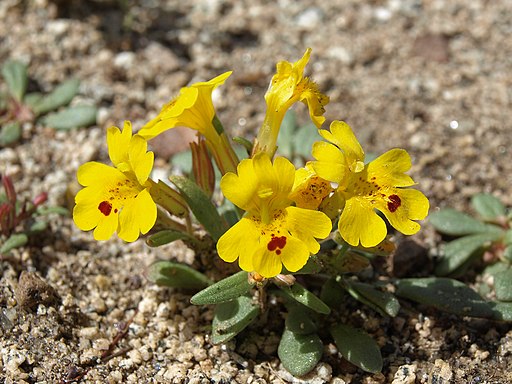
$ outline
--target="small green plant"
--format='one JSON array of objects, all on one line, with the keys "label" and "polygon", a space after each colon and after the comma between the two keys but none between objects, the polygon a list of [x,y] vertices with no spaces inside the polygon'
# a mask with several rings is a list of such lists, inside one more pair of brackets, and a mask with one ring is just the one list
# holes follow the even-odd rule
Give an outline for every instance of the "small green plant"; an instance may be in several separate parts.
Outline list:
[{"label": "small green plant", "polygon": [[[438,232],[448,237],[435,269],[435,274],[441,276],[416,279],[402,279],[397,284],[397,295],[424,304],[433,306],[441,310],[463,316],[479,317],[510,321],[512,320],[512,212],[504,206],[500,200],[489,194],[478,194],[472,197],[471,203],[479,218],[477,218],[450,208],[444,209],[430,214],[429,221]],[[481,282],[476,284],[479,294],[464,283],[453,278],[465,277],[470,269],[484,265]],[[482,297],[488,296],[496,300],[487,300]],[[486,277],[491,277],[490,283]]]},{"label": "small green plant", "polygon": [[7,87],[6,92],[0,94],[0,147],[14,144],[20,140],[22,132],[22,123],[38,121],[53,128],[63,130],[96,124],[97,107],[90,105],[81,105],[69,106],[54,113],[50,113],[68,105],[78,92],[80,82],[76,79],[71,79],[59,85],[49,94],[33,93],[26,94],[28,82],[28,73],[26,64],[16,61],[8,61],[2,67],[1,72]]},{"label": "small green plant", "polygon": [[44,192],[38,195],[31,201],[20,201],[14,187],[11,178],[7,175],[0,174],[0,178],[4,192],[0,194],[0,255],[6,254],[13,249],[20,247],[28,243],[30,237],[47,229],[47,222],[43,218],[44,215],[52,213],[68,214],[67,210],[59,208],[44,208],[43,205],[47,199],[47,194]]},{"label": "small green plant", "polygon": [[[388,236],[387,222],[404,235],[412,235],[420,229],[419,221],[427,216],[429,204],[423,193],[411,188],[415,183],[407,173],[411,167],[411,158],[404,149],[393,149],[369,162],[350,125],[342,121],[333,121],[328,129],[322,129],[324,108],[329,100],[303,72],[312,52],[309,48],[298,62],[279,61],[265,98],[268,110],[254,143],[240,137],[232,141],[243,145],[241,161],[218,118],[213,105],[212,92],[232,74],[228,71],[208,81],[183,87],[177,97],[164,105],[159,114],[134,134],[130,121],[125,121],[123,128],[111,127],[107,130],[107,145],[112,166],[95,162],[82,164],[77,172],[78,181],[84,188],[77,193],[73,213],[74,222],[81,230],[92,230],[95,240],[107,240],[115,233],[129,243],[147,234],[146,243],[153,248],[180,240],[196,251],[197,258],[193,266],[162,259],[149,267],[148,278],[156,284],[195,291],[190,302],[195,305],[214,305],[211,342],[218,344],[230,341],[258,319],[265,320],[272,313],[283,313],[283,319],[278,354],[283,364],[293,375],[302,376],[313,369],[322,356],[324,343],[334,340],[341,356],[367,372],[380,372],[383,362],[378,344],[370,335],[339,319],[353,298],[384,316],[397,316],[400,305],[389,284],[382,284],[368,277],[373,259],[387,256],[395,247]],[[175,126],[185,126],[198,131],[198,141],[193,143],[190,177],[171,175],[168,183],[150,179],[154,159],[147,142]],[[286,112],[299,100],[307,105],[312,124],[299,127],[294,115]]]}]

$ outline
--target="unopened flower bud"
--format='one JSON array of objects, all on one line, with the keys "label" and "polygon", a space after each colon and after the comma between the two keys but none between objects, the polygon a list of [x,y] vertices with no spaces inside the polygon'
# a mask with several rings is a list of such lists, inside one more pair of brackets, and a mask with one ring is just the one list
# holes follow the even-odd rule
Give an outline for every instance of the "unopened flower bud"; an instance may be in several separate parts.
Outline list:
[{"label": "unopened flower bud", "polygon": [[45,192],[43,192],[41,193],[33,199],[33,205],[36,207],[46,202],[48,198],[48,194]]}]

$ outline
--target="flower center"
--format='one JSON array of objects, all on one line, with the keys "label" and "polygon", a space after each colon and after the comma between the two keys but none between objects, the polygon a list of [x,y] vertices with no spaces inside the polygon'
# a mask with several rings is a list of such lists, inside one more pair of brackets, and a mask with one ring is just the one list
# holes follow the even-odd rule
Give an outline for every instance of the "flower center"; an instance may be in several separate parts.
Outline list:
[{"label": "flower center", "polygon": [[275,251],[277,255],[281,255],[281,250],[285,247],[287,239],[285,236],[282,236],[278,237],[273,234],[271,234],[271,240],[269,241],[267,245],[267,249],[270,251]]},{"label": "flower center", "polygon": [[112,208],[112,204],[111,204],[107,201],[103,201],[99,204],[98,208],[103,215],[108,216],[110,215]]},{"label": "flower center", "polygon": [[[127,200],[136,198],[139,192],[140,192],[135,183],[128,178],[116,182],[114,186],[108,189],[108,199],[101,201],[98,206],[98,210],[105,216],[109,216],[112,211],[117,214],[126,201]],[[115,204],[118,207],[114,207]]]},{"label": "flower center", "polygon": [[388,196],[388,198],[389,200],[387,204],[389,211],[393,213],[394,212],[401,206],[401,200],[399,196],[395,194]]}]

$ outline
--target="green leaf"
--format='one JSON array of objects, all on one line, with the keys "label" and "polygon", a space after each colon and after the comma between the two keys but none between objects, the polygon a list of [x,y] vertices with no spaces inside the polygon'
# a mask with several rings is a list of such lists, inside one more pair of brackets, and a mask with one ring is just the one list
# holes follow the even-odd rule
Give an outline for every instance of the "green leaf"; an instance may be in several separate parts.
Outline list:
[{"label": "green leaf", "polygon": [[193,237],[186,233],[175,230],[169,230],[163,230],[156,233],[148,237],[146,241],[147,245],[151,247],[156,247],[171,243],[177,240],[186,240],[194,242],[192,243],[197,243],[197,240]]},{"label": "green leaf", "polygon": [[473,196],[471,202],[476,212],[485,220],[492,220],[506,215],[506,211],[505,207],[499,199],[494,196],[489,194],[482,193]]},{"label": "green leaf", "polygon": [[245,150],[247,154],[250,154],[252,151],[253,146],[253,142],[250,141],[242,137],[236,136],[232,138],[233,142],[234,142],[242,146]]},{"label": "green leaf", "polygon": [[259,312],[259,306],[254,303],[252,297],[249,295],[243,295],[231,301],[218,304],[215,308],[213,321],[212,324],[212,344],[218,344],[225,343],[234,337],[250,324],[257,316]]},{"label": "green leaf", "polygon": [[44,95],[41,93],[37,92],[33,92],[33,93],[26,94],[22,102],[33,110],[36,104],[37,105],[41,101]]},{"label": "green leaf", "polygon": [[503,256],[505,260],[506,260],[510,263],[512,263],[512,245],[507,245],[509,246],[506,246],[503,252]]},{"label": "green leaf", "polygon": [[455,271],[473,258],[482,255],[485,249],[489,247],[492,243],[494,241],[498,240],[503,234],[499,232],[486,232],[488,233],[483,233],[466,236],[452,241],[446,244],[444,248],[444,252],[443,256],[440,260],[435,269],[436,275],[443,276],[449,275]]},{"label": "green leaf", "polygon": [[43,119],[44,124],[58,130],[66,130],[93,125],[96,123],[97,109],[95,106],[87,105],[76,105],[55,113],[50,114]]},{"label": "green leaf", "polygon": [[512,302],[489,302],[489,304],[493,310],[493,319],[498,320],[504,321],[508,321],[508,322],[512,321]]},{"label": "green leaf", "polygon": [[400,309],[400,304],[394,295],[388,292],[385,292],[375,289],[372,285],[359,282],[348,282],[348,292],[355,298],[380,313],[381,315],[395,317],[398,313]]},{"label": "green leaf", "polygon": [[40,215],[59,214],[57,215],[65,216],[69,216],[71,215],[69,209],[68,209],[64,207],[57,206],[49,207],[45,207],[39,206],[37,209],[37,213]]},{"label": "green leaf", "polygon": [[306,289],[298,283],[296,283],[290,287],[284,286],[280,286],[281,290],[286,293],[289,297],[293,299],[318,313],[325,314],[330,314],[330,310],[329,306],[323,302],[315,295]]},{"label": "green leaf", "polygon": [[48,225],[46,221],[40,220],[35,220],[31,225],[29,231],[31,233],[38,233],[42,232],[46,229]]},{"label": "green leaf", "polygon": [[363,331],[344,324],[339,324],[331,327],[331,334],[341,355],[347,360],[353,364],[367,372],[378,373],[382,370],[383,362],[379,347],[375,340]]},{"label": "green leaf", "polygon": [[509,268],[511,266],[507,263],[503,262],[497,262],[495,263],[487,266],[482,273],[482,275],[489,275],[494,277],[496,274],[501,272]]},{"label": "green leaf", "polygon": [[459,236],[471,234],[490,232],[498,232],[502,230],[494,225],[483,223],[468,215],[452,209],[444,209],[437,212],[434,212],[429,215],[429,221],[434,227],[438,231],[445,234],[455,236]]},{"label": "green leaf", "polygon": [[173,155],[172,158],[171,162],[172,166],[177,168],[184,174],[188,175],[192,173],[192,153],[190,149],[188,149],[181,152],[179,152]]},{"label": "green leaf", "polygon": [[14,234],[9,237],[0,247],[0,254],[5,254],[12,250],[13,249],[20,247],[24,245],[28,242],[28,237],[25,233],[21,233],[19,234]]},{"label": "green leaf", "polygon": [[292,158],[294,153],[293,140],[297,127],[297,120],[295,111],[291,110],[288,110],[285,115],[282,121],[277,140],[278,151],[281,156],[289,158]]},{"label": "green leaf", "polygon": [[412,300],[419,303],[431,306],[443,311],[463,316],[482,317],[487,318],[492,317],[493,313],[492,309],[488,303],[474,291],[463,283],[453,279],[432,277],[428,278],[415,278],[398,280],[396,295]]},{"label": "green leaf", "polygon": [[323,352],[323,343],[316,333],[307,334],[307,335],[295,333],[285,327],[278,349],[278,355],[284,367],[294,376],[303,376],[312,370],[318,364]]},{"label": "green leaf", "polygon": [[205,229],[212,237],[216,242],[227,229],[224,221],[219,214],[216,208],[208,197],[199,186],[189,179],[182,176],[170,176],[169,179],[178,189],[186,201],[197,220],[203,225]]},{"label": "green leaf", "polygon": [[512,229],[508,229],[505,233],[504,240],[505,245],[512,245]]},{"label": "green leaf", "polygon": [[28,78],[27,65],[18,61],[13,60],[5,63],[2,68],[2,75],[6,82],[10,92],[17,101],[21,102],[25,93],[28,82]]},{"label": "green leaf", "polygon": [[302,274],[315,274],[319,272],[322,268],[318,263],[316,256],[313,255],[309,257],[309,258],[305,265],[299,270],[295,272],[290,272],[283,266],[282,272],[280,273],[285,274],[295,274],[293,275]]},{"label": "green leaf", "polygon": [[309,334],[313,333],[317,331],[317,326],[311,318],[307,310],[303,306],[295,305],[288,305],[288,314],[286,318],[285,324],[286,328],[296,334]]},{"label": "green leaf", "polygon": [[37,103],[33,107],[34,112],[39,115],[44,114],[50,111],[55,110],[62,106],[69,104],[74,97],[78,92],[79,86],[80,83],[78,79],[70,79],[59,85],[49,94],[45,96]]},{"label": "green leaf", "polygon": [[322,287],[320,295],[320,299],[330,307],[330,308],[335,309],[339,308],[343,303],[346,296],[346,292],[336,280],[337,279],[333,277],[326,281]]},{"label": "green leaf", "polygon": [[512,269],[508,269],[497,273],[494,276],[494,282],[496,297],[499,301],[503,301],[510,302],[512,301]]},{"label": "green leaf", "polygon": [[293,138],[294,149],[295,155],[299,155],[305,158],[311,158],[311,153],[312,147],[314,142],[322,140],[322,137],[318,133],[317,127],[313,124],[308,124],[299,128]]},{"label": "green leaf", "polygon": [[17,142],[21,139],[22,131],[20,123],[16,121],[5,124],[1,127],[0,132],[0,147],[7,146],[13,144]]},{"label": "green leaf", "polygon": [[201,289],[213,283],[209,278],[187,265],[169,261],[157,261],[149,266],[147,277],[150,281],[162,286],[187,289]]},{"label": "green leaf", "polygon": [[216,304],[233,300],[246,294],[253,286],[248,280],[248,273],[244,271],[241,271],[216,283],[195,294],[191,299],[191,303],[195,305]]}]

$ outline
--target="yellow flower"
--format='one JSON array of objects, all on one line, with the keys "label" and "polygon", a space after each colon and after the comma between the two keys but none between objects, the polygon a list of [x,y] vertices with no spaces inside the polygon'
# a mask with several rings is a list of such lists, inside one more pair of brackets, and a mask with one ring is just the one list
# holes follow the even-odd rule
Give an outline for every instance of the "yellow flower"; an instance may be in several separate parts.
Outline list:
[{"label": "yellow flower", "polygon": [[286,61],[282,61],[277,64],[276,73],[272,78],[269,88],[265,95],[267,107],[266,115],[257,137],[253,153],[265,152],[272,156],[276,149],[276,144],[277,138],[282,121],[286,112],[295,102],[300,101],[304,102],[308,107],[310,116],[315,125],[319,128],[326,119],[322,116],[325,111],[324,106],[329,102],[329,98],[318,90],[317,84],[312,81],[307,77],[304,77],[304,69],[309,60],[311,52],[311,48],[308,48],[302,58],[293,64]]},{"label": "yellow flower", "polygon": [[165,105],[157,116],[142,127],[138,134],[147,140],[150,140],[166,130],[174,128],[178,126],[184,126],[195,130],[202,134],[207,140],[207,144],[211,151],[214,158],[222,173],[230,171],[235,171],[238,163],[238,159],[231,146],[216,115],[212,100],[212,91],[224,82],[232,73],[231,71],[220,75],[206,82],[199,82],[187,87],[181,88],[180,93],[177,97]]},{"label": "yellow flower", "polygon": [[149,192],[149,183],[148,178],[152,168],[154,157],[152,152],[147,152],[147,142],[139,135],[132,136],[131,122],[126,121],[122,133],[118,127],[110,127],[107,132],[107,140],[110,158],[115,167],[110,166],[96,162],[89,162],[80,166],[77,173],[78,182],[85,187],[75,195],[75,206],[73,212],[73,218],[76,225],[82,230],[86,231],[94,229],[94,239],[99,240],[108,240],[116,230],[119,237],[128,242],[133,242],[139,237],[140,233],[145,234],[153,227],[157,216],[157,207]]},{"label": "yellow flower", "polygon": [[314,169],[321,178],[338,183],[337,191],[345,201],[338,225],[340,233],[344,240],[353,246],[373,247],[383,241],[387,233],[386,224],[375,210],[382,212],[392,226],[399,231],[407,235],[415,234],[421,226],[413,220],[421,220],[426,217],[429,207],[428,199],[418,190],[404,188],[415,184],[411,177],[405,174],[411,167],[410,157],[404,149],[392,149],[366,165],[364,163],[364,153],[350,127],[345,122],[335,121],[330,125],[330,132],[322,129],[321,134],[328,142],[316,142],[313,147],[313,157],[317,160],[312,163]]},{"label": "yellow flower", "polygon": [[333,189],[331,186],[330,182],[318,176],[313,169],[311,164],[309,161],[304,168],[301,168],[296,171],[294,183],[290,197],[295,203],[297,207],[317,210],[320,205],[327,196],[331,193]]},{"label": "yellow flower", "polygon": [[243,218],[226,232],[218,241],[217,250],[220,257],[227,262],[234,262],[238,257],[241,270],[256,272],[267,278],[273,277],[281,273],[283,264],[289,272],[296,272],[305,265],[310,255],[319,252],[320,246],[317,239],[325,239],[329,234],[332,226],[330,219],[321,212],[291,206],[292,201],[289,197],[295,178],[295,168],[287,159],[279,157],[272,163],[267,153],[261,153],[250,159],[242,160],[238,166],[238,174],[228,173],[221,180],[221,186],[224,196],[246,212]]}]

